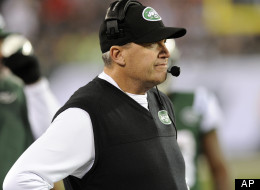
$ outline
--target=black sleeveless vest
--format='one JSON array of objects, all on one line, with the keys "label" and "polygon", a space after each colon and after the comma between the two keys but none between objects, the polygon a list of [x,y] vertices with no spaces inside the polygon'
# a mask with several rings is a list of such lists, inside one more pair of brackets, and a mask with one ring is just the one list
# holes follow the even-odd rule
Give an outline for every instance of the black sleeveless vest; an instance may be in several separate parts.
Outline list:
[{"label": "black sleeveless vest", "polygon": [[[76,91],[68,101],[56,114],[54,118],[63,111],[71,107],[77,107],[89,112],[93,126],[95,146],[95,161],[90,171],[81,179],[70,176],[63,181],[67,190],[165,190],[187,190],[185,179],[185,171],[184,160],[177,144],[173,112],[171,103],[165,94],[160,93],[160,102],[158,95],[154,89],[148,90],[148,97],[149,111],[147,110],[123,92],[104,80],[96,78],[85,86]],[[162,107],[162,103],[164,108],[168,113],[172,120],[171,124],[163,124],[158,117],[158,112]],[[84,151],[84,145],[82,145],[82,151]]]}]

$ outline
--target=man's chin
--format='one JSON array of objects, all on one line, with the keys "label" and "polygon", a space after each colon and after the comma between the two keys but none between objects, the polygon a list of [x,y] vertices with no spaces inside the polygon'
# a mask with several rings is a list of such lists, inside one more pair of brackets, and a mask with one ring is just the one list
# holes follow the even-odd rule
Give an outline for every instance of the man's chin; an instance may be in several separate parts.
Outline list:
[{"label": "man's chin", "polygon": [[167,73],[163,74],[162,76],[158,77],[159,78],[155,81],[156,85],[155,86],[160,84],[166,81],[167,77]]}]

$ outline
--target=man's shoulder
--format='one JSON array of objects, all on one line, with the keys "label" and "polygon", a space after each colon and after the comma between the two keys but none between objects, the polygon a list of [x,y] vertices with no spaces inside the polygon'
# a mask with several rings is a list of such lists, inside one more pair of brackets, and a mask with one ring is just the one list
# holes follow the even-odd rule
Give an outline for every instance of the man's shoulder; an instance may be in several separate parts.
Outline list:
[{"label": "man's shoulder", "polygon": [[94,79],[85,85],[76,90],[72,95],[69,100],[74,99],[87,99],[87,100],[91,98],[92,100],[98,98],[102,95],[103,91],[104,91],[101,84],[97,81]]}]

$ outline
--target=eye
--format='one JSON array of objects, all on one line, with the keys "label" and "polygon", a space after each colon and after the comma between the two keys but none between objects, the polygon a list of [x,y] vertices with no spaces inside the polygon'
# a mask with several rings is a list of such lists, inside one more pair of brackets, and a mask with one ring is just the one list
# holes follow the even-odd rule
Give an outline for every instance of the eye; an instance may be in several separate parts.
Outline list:
[{"label": "eye", "polygon": [[138,44],[146,48],[152,48],[156,46],[158,44],[155,42],[151,43],[146,43]]}]

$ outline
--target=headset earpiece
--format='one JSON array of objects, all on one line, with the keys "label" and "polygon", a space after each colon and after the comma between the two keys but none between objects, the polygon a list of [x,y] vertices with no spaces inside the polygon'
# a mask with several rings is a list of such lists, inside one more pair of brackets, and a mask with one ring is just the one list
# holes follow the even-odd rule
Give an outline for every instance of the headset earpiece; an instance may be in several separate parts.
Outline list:
[{"label": "headset earpiece", "polygon": [[107,28],[106,34],[107,34],[108,39],[114,39],[119,38],[124,36],[124,32],[122,28],[119,28],[119,24],[125,17],[126,12],[128,7],[131,5],[142,5],[141,3],[137,1],[127,0],[118,0],[120,1],[113,2],[108,9],[106,15],[105,19]]}]

